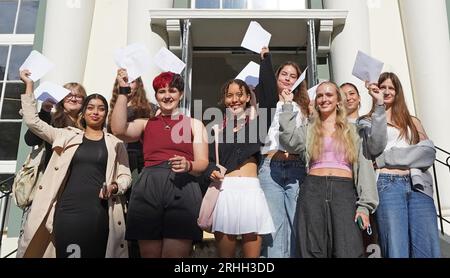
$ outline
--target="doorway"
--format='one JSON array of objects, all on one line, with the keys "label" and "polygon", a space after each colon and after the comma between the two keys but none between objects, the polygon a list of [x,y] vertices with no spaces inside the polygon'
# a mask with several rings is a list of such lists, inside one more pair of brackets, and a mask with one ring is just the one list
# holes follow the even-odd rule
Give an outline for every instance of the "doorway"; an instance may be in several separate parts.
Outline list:
[{"label": "doorway", "polygon": [[[260,64],[260,59],[259,54],[240,51],[227,50],[207,51],[194,49],[192,61],[192,71],[191,108],[197,109],[194,105],[194,100],[202,100],[202,112],[206,109],[212,107],[217,107],[221,96],[221,88],[225,82],[236,77],[245,66],[251,61]],[[271,50],[273,67],[275,72],[279,65],[287,61],[293,61],[300,65],[302,70],[307,66],[306,52],[301,50],[288,49],[282,50]],[[190,115],[194,115],[193,110]]]}]

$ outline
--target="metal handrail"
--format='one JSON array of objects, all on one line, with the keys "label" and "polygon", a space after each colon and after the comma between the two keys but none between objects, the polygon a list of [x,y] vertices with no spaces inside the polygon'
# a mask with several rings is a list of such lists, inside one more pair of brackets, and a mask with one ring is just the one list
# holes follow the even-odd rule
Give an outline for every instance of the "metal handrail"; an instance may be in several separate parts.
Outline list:
[{"label": "metal handrail", "polygon": [[450,220],[446,219],[442,214],[442,209],[440,196],[439,189],[438,177],[436,169],[436,164],[447,167],[449,171],[449,175],[450,173],[450,152],[447,151],[439,147],[435,146],[436,150],[441,152],[446,155],[448,156],[446,157],[445,161],[438,158],[435,159],[435,163],[433,165],[433,170],[434,182],[436,191],[436,195],[438,208],[438,213],[437,217],[438,217],[441,229],[441,234],[445,236],[444,227],[444,222],[445,222],[450,225]]},{"label": "metal handrail", "polygon": [[[4,209],[5,210],[1,211],[2,215],[2,220],[0,230],[0,249],[1,251],[3,235],[5,227],[7,208],[8,210],[9,198],[12,192],[12,181],[14,180],[15,176],[16,175],[12,175],[12,176],[0,182],[0,192],[4,195],[0,196],[0,200],[5,199],[5,204]],[[9,256],[15,252],[15,251],[12,253],[7,255],[5,258],[9,257]]]},{"label": "metal handrail", "polygon": [[4,258],[8,258],[12,255],[17,252],[18,249],[17,248],[13,251],[12,251],[3,257]]}]

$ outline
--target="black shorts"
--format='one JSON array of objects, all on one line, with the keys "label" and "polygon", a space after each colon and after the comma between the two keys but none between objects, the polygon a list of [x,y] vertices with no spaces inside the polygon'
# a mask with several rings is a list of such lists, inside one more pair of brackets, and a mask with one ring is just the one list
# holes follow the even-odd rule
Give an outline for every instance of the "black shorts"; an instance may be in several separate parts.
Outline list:
[{"label": "black shorts", "polygon": [[186,173],[180,174],[172,172],[167,162],[158,165],[144,168],[134,186],[131,195],[127,217],[126,240],[160,240],[164,238],[177,239],[188,239],[197,241],[202,239],[202,232],[197,224],[197,220],[202,199],[201,191],[195,177]]}]

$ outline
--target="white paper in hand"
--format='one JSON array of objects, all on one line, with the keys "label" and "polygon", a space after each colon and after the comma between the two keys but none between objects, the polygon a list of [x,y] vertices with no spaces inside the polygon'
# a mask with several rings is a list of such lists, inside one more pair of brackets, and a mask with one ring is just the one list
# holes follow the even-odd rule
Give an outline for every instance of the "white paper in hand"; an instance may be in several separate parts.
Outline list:
[{"label": "white paper in hand", "polygon": [[141,76],[147,71],[151,68],[151,58],[148,50],[144,44],[140,43],[136,43],[126,46],[128,47],[117,49],[115,52],[115,61],[118,67],[126,69],[128,74],[128,82],[131,82]]},{"label": "white paper in hand", "polygon": [[252,61],[247,64],[247,65],[238,75],[235,79],[239,79],[244,81],[248,84],[247,85],[255,87],[258,85],[259,81],[259,75],[260,65]]},{"label": "white paper in hand", "polygon": [[58,103],[60,101],[70,93],[71,91],[61,86],[54,83],[48,82],[43,82],[35,91],[34,93],[37,100],[44,101],[49,99],[53,101],[54,103]]},{"label": "white paper in hand", "polygon": [[184,62],[182,61],[174,54],[171,51],[164,47],[162,47],[155,56],[154,59],[154,63],[160,68],[164,71],[169,71],[174,73],[181,74],[181,73],[185,67],[186,66]]},{"label": "white paper in hand", "polygon": [[52,69],[55,65],[51,62],[43,55],[40,52],[33,50],[19,69],[21,71],[26,69],[30,71],[31,72],[30,79],[31,79],[35,82],[39,80],[40,79]]},{"label": "white paper in hand", "polygon": [[295,90],[300,84],[303,80],[304,81],[306,76],[307,70],[308,67],[306,67],[303,72],[294,84],[291,89],[291,92]]},{"label": "white paper in hand", "polygon": [[318,86],[322,83],[318,83],[318,84],[309,89],[308,88],[308,92],[307,90],[310,101],[314,101],[316,97],[316,93]]},{"label": "white paper in hand", "polygon": [[261,25],[255,21],[251,21],[246,33],[241,44],[241,46],[245,48],[253,51],[257,53],[260,53],[262,48],[265,47],[269,46],[269,43],[271,38],[271,34],[264,29],[263,29]]},{"label": "white paper in hand", "polygon": [[383,67],[383,62],[380,61],[360,51],[358,51],[352,73],[354,76],[363,81],[368,81],[371,83],[376,83],[382,71]]}]

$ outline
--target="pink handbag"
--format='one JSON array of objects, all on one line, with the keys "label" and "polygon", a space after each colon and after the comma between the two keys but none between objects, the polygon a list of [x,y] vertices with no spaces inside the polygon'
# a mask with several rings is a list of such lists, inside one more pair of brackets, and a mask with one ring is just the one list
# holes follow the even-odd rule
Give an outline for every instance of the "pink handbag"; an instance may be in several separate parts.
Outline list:
[{"label": "pink handbag", "polygon": [[[213,218],[215,206],[220,192],[221,183],[212,182],[209,186],[202,201],[198,219],[197,220],[198,225],[202,230],[207,232],[211,232],[213,222]],[[215,149],[216,163],[219,168],[223,176],[226,172],[226,168],[225,168],[219,164],[218,141],[219,140],[218,135],[218,125],[214,125],[213,128],[215,132]]]}]

